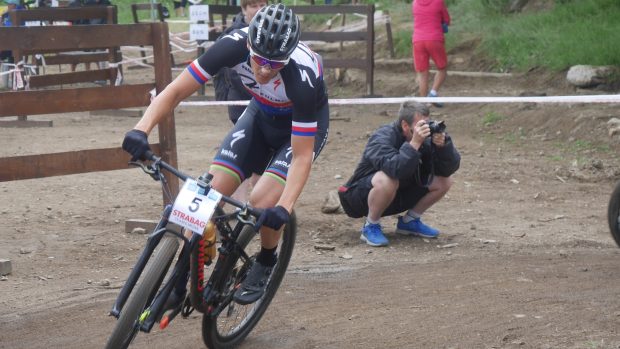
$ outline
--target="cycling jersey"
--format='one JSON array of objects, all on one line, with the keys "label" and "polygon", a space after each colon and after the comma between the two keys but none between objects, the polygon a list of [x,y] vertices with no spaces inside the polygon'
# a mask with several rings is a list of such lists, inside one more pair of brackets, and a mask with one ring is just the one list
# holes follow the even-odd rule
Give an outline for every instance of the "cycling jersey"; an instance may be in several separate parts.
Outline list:
[{"label": "cycling jersey", "polygon": [[203,84],[210,80],[221,68],[228,67],[237,72],[241,79],[245,88],[258,103],[264,115],[275,120],[287,120],[292,124],[291,131],[293,135],[304,136],[314,136],[317,131],[317,111],[327,103],[327,95],[323,77],[323,69],[319,55],[315,53],[304,44],[300,42],[291,55],[289,63],[272,79],[267,84],[258,84],[252,71],[247,43],[248,27],[232,32],[214,43],[204,54],[190,64],[187,69],[198,82]]}]

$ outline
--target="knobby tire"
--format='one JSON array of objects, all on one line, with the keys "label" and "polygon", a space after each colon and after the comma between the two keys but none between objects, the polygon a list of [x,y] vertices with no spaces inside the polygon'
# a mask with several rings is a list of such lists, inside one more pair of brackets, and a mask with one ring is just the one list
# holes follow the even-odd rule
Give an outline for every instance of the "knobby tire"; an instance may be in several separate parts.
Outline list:
[{"label": "knobby tire", "polygon": [[[293,252],[296,235],[296,217],[292,213],[290,221],[285,227],[282,236],[278,251],[278,262],[274,268],[266,289],[264,296],[255,303],[243,306],[232,301],[229,306],[238,307],[249,307],[249,310],[239,324],[231,333],[225,334],[221,334],[218,329],[218,318],[226,315],[228,310],[224,309],[218,316],[203,315],[202,332],[204,343],[211,349],[223,349],[235,347],[244,340],[262,317],[276,293],[284,276]],[[237,239],[238,243],[244,248],[248,245],[253,238],[258,235],[251,226],[245,226]],[[230,263],[227,275],[232,275],[237,261],[227,261]]]},{"label": "knobby tire", "polygon": [[127,348],[139,330],[138,320],[148,303],[152,300],[164,278],[163,277],[172,263],[179,246],[179,242],[176,237],[168,236],[164,236],[149,261],[143,272],[140,280],[129,297],[123,308],[113,331],[105,347],[107,349],[122,349]]},{"label": "knobby tire", "polygon": [[617,245],[620,247],[620,182],[618,182],[613,192],[612,192],[608,206],[608,222],[611,234]]}]

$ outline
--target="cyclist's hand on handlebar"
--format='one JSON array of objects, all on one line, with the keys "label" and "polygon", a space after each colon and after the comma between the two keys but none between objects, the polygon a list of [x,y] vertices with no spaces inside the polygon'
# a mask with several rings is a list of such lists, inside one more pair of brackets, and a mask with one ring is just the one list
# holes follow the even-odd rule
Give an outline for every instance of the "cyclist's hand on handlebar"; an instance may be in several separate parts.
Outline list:
[{"label": "cyclist's hand on handlebar", "polygon": [[290,216],[289,212],[283,207],[278,205],[278,206],[270,208],[265,209],[262,213],[258,219],[256,223],[255,228],[257,231],[263,225],[267,227],[275,230],[279,230],[283,225],[289,222]]},{"label": "cyclist's hand on handlebar", "polygon": [[148,137],[146,133],[142,131],[136,129],[132,129],[126,133],[122,144],[122,148],[127,152],[132,155],[131,161],[134,162],[138,160],[145,160],[145,153],[150,150],[148,143]]}]

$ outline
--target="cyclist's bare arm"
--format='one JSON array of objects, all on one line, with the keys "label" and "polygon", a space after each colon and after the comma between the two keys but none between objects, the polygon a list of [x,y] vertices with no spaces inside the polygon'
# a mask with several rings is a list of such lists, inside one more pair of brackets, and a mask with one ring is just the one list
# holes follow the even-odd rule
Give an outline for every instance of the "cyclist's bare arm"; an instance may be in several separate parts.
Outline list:
[{"label": "cyclist's bare arm", "polygon": [[277,204],[285,208],[292,213],[293,207],[301,192],[309,176],[312,164],[314,147],[315,137],[291,135],[292,159],[290,167],[288,171],[287,178],[284,190]]},{"label": "cyclist's bare arm", "polygon": [[156,96],[147,109],[143,117],[134,128],[149,134],[153,128],[167,116],[171,114],[178,104],[198,90],[201,86],[191,75],[186,69],[181,74],[166,87],[160,94]]}]

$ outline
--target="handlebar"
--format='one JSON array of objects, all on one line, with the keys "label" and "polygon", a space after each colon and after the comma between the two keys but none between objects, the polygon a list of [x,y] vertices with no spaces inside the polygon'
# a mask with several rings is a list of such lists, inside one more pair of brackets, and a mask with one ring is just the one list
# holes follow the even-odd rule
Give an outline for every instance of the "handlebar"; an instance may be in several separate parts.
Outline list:
[{"label": "handlebar", "polygon": [[[208,189],[212,188],[210,181],[213,175],[206,173],[198,178],[194,178],[180,171],[166,162],[149,150],[145,154],[145,158],[153,163],[147,167],[141,163],[129,163],[141,167],[144,171],[152,176],[162,168],[184,181],[191,179],[196,181],[201,186]],[[256,218],[260,217],[263,211],[262,209],[252,207],[247,203],[242,202],[222,194],[221,200],[244,211],[244,210]]]}]

